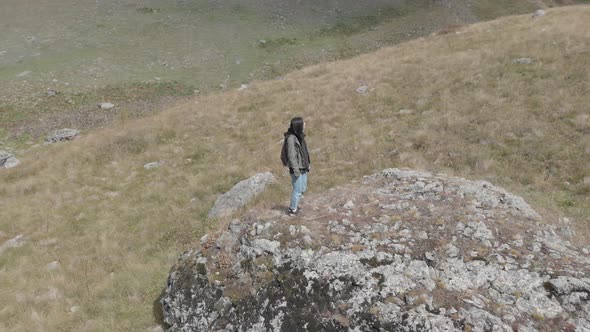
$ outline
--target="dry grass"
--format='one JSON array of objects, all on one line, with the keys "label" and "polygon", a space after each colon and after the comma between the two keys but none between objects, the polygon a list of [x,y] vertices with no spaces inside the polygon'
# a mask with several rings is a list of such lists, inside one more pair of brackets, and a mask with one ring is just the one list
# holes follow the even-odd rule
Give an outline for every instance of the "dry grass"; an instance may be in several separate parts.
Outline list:
[{"label": "dry grass", "polygon": [[[279,176],[279,183],[255,203],[267,206],[286,205],[290,183],[279,161],[280,140],[287,121],[296,114],[306,118],[314,168],[310,176],[310,190],[317,192],[387,167],[400,166],[435,170],[471,178],[486,179],[524,197],[553,221],[560,215],[574,217],[578,231],[588,233],[588,189],[582,178],[589,175],[590,129],[587,119],[590,65],[589,6],[551,10],[540,20],[531,20],[529,14],[462,28],[453,33],[421,39],[346,61],[314,66],[288,75],[284,81],[259,82],[248,89],[202,97],[149,118],[128,121],[115,128],[90,133],[73,142],[40,148],[22,157],[23,166],[0,172],[0,228],[3,240],[23,233],[28,240],[25,246],[5,251],[0,257],[0,330],[27,331],[43,327],[47,330],[112,331],[144,330],[158,323],[157,299],[164,286],[168,270],[181,250],[196,245],[203,232],[217,226],[204,218],[217,196],[248,175],[269,170]],[[141,165],[155,160],[167,160],[163,167],[145,172]],[[530,65],[515,65],[511,59],[528,56],[536,60]],[[357,94],[354,89],[366,82],[373,90],[366,96]],[[48,272],[46,264],[58,260],[60,268]],[[397,115],[400,109],[415,110],[411,115]],[[73,306],[80,306],[76,313],[69,312]]]}]

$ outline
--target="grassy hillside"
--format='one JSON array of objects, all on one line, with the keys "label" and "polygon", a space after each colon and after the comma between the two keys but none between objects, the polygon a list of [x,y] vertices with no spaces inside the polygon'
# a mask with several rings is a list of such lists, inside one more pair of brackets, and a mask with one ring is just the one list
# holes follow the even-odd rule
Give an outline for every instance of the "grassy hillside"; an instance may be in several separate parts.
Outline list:
[{"label": "grassy hillside", "polygon": [[[107,125],[123,114],[133,117],[168,107],[171,101],[183,100],[197,90],[201,93],[234,87],[258,79],[271,79],[310,64],[346,58],[428,34],[450,25],[459,25],[510,14],[531,12],[540,6],[528,0],[452,0],[441,2],[426,0],[336,0],[332,1],[244,0],[207,1],[203,0],[170,1],[162,0],[140,1],[53,0],[35,1],[5,0],[0,3],[0,144],[12,148],[27,148],[50,130],[67,126],[88,129]],[[118,107],[108,112],[97,112],[96,104],[104,101],[114,102]],[[57,97],[46,96],[47,88],[59,91]],[[171,84],[178,88],[169,89]]]},{"label": "grassy hillside", "polygon": [[[243,91],[228,91],[200,97],[153,116],[137,120],[121,120],[115,127],[86,134],[76,141],[33,149],[21,157],[22,166],[0,172],[0,244],[22,233],[26,241],[22,247],[6,249],[0,256],[0,330],[22,331],[37,330],[119,331],[144,330],[158,324],[158,297],[165,284],[167,274],[178,253],[196,243],[205,230],[218,225],[204,218],[216,197],[247,176],[270,169],[280,181],[251,205],[259,207],[281,207],[287,204],[289,189],[288,177],[279,160],[280,140],[290,118],[299,114],[306,119],[313,164],[309,189],[315,193],[387,167],[409,167],[439,171],[475,179],[486,179],[523,197],[552,223],[564,215],[573,219],[580,236],[589,235],[590,189],[583,179],[590,176],[590,116],[588,109],[590,82],[590,5],[549,10],[546,16],[534,21],[529,15],[510,17],[444,32],[348,60],[314,66],[287,75],[284,79],[255,83]],[[146,172],[141,166],[154,160],[166,160],[166,165]],[[532,64],[515,64],[514,58],[531,57]],[[354,89],[364,84],[371,88],[365,96]]]}]

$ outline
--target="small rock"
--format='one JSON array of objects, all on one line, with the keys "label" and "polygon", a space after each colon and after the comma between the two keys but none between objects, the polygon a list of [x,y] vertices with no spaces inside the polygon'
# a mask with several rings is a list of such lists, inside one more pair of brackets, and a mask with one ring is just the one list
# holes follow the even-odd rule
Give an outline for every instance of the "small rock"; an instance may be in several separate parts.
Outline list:
[{"label": "small rock", "polygon": [[47,89],[46,95],[49,97],[53,97],[57,95],[58,93],[58,91],[51,89]]},{"label": "small rock", "polygon": [[151,162],[146,164],[143,166],[145,170],[149,170],[160,167],[165,164],[165,161],[162,160],[162,161]]},{"label": "small rock", "polygon": [[80,306],[72,306],[70,309],[70,314],[74,314],[80,310]]},{"label": "small rock", "polygon": [[100,109],[104,110],[108,110],[114,108],[115,106],[114,104],[107,102],[103,102],[98,105]]},{"label": "small rock", "polygon": [[518,58],[513,60],[512,62],[515,64],[527,64],[527,65],[532,63],[532,59],[531,58],[527,58],[523,57],[524,58]]},{"label": "small rock", "polygon": [[545,15],[545,11],[543,9],[539,9],[537,10],[536,10],[532,16],[533,19],[541,17]]},{"label": "small rock", "polygon": [[45,141],[48,143],[54,143],[62,141],[69,141],[74,139],[79,135],[80,131],[78,130],[64,128],[66,129],[63,129],[57,130],[51,133],[47,136]]},{"label": "small rock", "polygon": [[276,253],[280,247],[280,242],[276,241],[273,241],[265,239],[256,239],[252,242],[252,246],[256,249],[259,249],[260,251],[272,254]]},{"label": "small rock", "polygon": [[414,110],[408,109],[403,109],[399,110],[398,114],[401,115],[409,115],[414,113]]},{"label": "small rock", "polygon": [[436,257],[434,253],[432,252],[426,252],[425,251],[424,256],[428,262],[429,260],[430,262],[435,261]]},{"label": "small rock", "polygon": [[11,239],[6,241],[1,245],[0,246],[0,253],[1,253],[10,248],[13,248],[20,247],[25,244],[25,239],[23,235],[21,234]]},{"label": "small rock", "polygon": [[58,269],[60,267],[60,263],[58,261],[54,261],[49,263],[46,265],[47,270],[51,270],[50,271]]},{"label": "small rock", "polygon": [[202,236],[200,240],[200,244],[203,245],[205,245],[209,240],[210,235],[209,234],[205,234],[207,235]]},{"label": "small rock", "polygon": [[466,299],[462,300],[466,303],[474,305],[474,306],[479,308],[482,309],[485,307],[485,303],[478,297],[475,296],[470,299],[471,300]]},{"label": "small rock", "polygon": [[354,202],[350,201],[349,201],[342,207],[349,210],[353,209],[355,205]]},{"label": "small rock", "polygon": [[0,151],[0,168],[2,167],[7,168],[11,168],[17,166],[21,162],[13,156],[11,153],[4,151]]},{"label": "small rock", "polygon": [[22,77],[29,75],[33,72],[30,71],[26,71],[22,72],[15,76],[19,78]]},{"label": "small rock", "polygon": [[238,88],[238,91],[242,91],[248,88],[248,85],[244,84],[241,84],[240,88]]},{"label": "small rock", "polygon": [[228,227],[230,231],[234,234],[239,235],[241,232],[243,228],[239,219],[233,219]]},{"label": "small rock", "polygon": [[356,90],[357,93],[361,94],[365,94],[369,91],[369,87],[365,85],[358,87]]},{"label": "small rock", "polygon": [[449,244],[446,245],[446,252],[448,256],[448,257],[453,258],[458,256],[460,252],[458,248],[453,245],[449,243]]}]

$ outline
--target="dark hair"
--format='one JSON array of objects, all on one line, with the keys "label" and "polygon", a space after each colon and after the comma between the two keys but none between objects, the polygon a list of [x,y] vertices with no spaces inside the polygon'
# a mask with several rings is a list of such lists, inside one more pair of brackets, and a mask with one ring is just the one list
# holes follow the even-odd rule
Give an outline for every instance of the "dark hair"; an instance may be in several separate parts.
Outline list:
[{"label": "dark hair", "polygon": [[295,135],[300,141],[305,137],[303,130],[304,122],[302,118],[300,117],[296,117],[291,120],[289,130],[288,128],[288,133]]}]

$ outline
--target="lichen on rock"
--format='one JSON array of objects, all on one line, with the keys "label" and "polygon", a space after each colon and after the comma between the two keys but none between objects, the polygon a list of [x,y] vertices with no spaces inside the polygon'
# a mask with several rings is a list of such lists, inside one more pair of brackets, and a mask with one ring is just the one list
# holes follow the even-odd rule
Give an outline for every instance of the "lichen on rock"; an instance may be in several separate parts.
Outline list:
[{"label": "lichen on rock", "polygon": [[523,200],[489,183],[411,170],[389,169],[352,184],[306,198],[302,215],[292,219],[272,210],[253,210],[241,219],[232,221],[227,231],[208,234],[201,241],[201,247],[183,253],[171,271],[162,303],[165,321],[171,331],[464,331],[560,330],[566,328],[583,330],[590,325],[590,260],[574,245],[561,237],[556,228],[548,224]]}]

